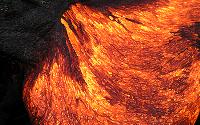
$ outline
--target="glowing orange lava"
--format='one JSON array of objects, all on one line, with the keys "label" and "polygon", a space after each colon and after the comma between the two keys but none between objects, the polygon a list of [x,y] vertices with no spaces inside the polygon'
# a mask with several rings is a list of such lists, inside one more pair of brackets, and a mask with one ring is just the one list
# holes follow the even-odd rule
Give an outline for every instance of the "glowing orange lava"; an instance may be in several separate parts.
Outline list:
[{"label": "glowing orange lava", "polygon": [[60,48],[55,49],[55,56],[52,62],[47,59],[43,62],[43,67],[38,74],[34,71],[27,79],[24,91],[24,98],[31,116],[35,124],[54,125],[147,125],[169,125],[173,124],[184,125],[194,124],[200,109],[200,53],[195,44],[200,39],[193,27],[197,22],[200,22],[200,0],[161,0],[138,5],[120,6],[115,7],[109,6],[96,8],[86,4],[79,4],[73,5],[66,12],[61,20],[67,31],[66,45],[69,50],[68,56],[64,56]]}]

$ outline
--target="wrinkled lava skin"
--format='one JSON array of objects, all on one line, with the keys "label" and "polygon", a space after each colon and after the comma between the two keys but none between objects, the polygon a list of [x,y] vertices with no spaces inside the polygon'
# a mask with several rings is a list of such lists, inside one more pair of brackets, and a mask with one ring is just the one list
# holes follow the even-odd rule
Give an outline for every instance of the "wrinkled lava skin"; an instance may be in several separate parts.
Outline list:
[{"label": "wrinkled lava skin", "polygon": [[96,6],[78,3],[72,6],[65,12],[61,21],[66,29],[66,43],[67,51],[61,50],[65,47],[52,48],[55,53],[41,63],[42,68],[38,71],[34,70],[27,79],[24,89],[24,99],[34,124],[55,125],[156,125],[191,125],[195,123],[200,109],[200,54],[199,50],[200,22],[200,0],[162,0],[133,4],[121,4],[121,6],[115,6],[107,4]]}]

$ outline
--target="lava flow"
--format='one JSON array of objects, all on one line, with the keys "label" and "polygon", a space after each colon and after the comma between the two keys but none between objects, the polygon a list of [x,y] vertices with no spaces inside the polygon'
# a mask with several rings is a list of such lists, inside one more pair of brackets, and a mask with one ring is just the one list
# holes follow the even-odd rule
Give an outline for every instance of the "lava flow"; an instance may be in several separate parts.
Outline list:
[{"label": "lava flow", "polygon": [[61,21],[66,29],[66,39],[67,55],[63,54],[62,47],[56,48],[53,57],[53,61],[48,61],[48,57],[44,62],[40,71],[33,71],[27,79],[24,89],[24,99],[34,124],[55,125],[156,125],[191,125],[195,123],[200,110],[200,53],[199,49],[200,33],[200,0],[148,0],[144,2],[137,2],[125,3],[121,2],[120,5],[110,4],[105,2],[98,5],[94,5],[86,3],[78,3],[73,5],[65,12]]}]

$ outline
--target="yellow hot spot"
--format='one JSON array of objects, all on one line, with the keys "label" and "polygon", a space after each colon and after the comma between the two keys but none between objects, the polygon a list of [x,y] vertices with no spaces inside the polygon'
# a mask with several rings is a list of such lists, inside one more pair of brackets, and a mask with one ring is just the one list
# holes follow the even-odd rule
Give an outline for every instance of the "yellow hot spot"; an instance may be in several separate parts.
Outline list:
[{"label": "yellow hot spot", "polygon": [[183,73],[184,69],[180,69],[176,71],[175,70],[174,76],[179,76]]},{"label": "yellow hot spot", "polygon": [[87,84],[87,87],[92,97],[94,95],[99,98],[97,100],[103,99],[102,94],[106,94],[107,93],[103,93],[106,91],[102,91],[100,86],[98,84],[96,80],[95,81],[95,76],[91,71],[84,63],[80,63],[80,68],[82,72],[84,78]]},{"label": "yellow hot spot", "polygon": [[110,21],[111,20],[113,20],[115,19],[111,16],[109,16]]},{"label": "yellow hot spot", "polygon": [[130,36],[132,37],[131,38],[136,41],[140,41],[144,39],[144,37],[138,34],[137,35],[135,34]]},{"label": "yellow hot spot", "polygon": [[95,46],[93,43],[92,46],[93,54],[90,58],[93,65],[94,66],[104,65],[105,66],[111,63],[110,59],[108,58],[104,51],[106,50],[100,45]]},{"label": "yellow hot spot", "polygon": [[101,47],[99,46],[93,46],[93,52],[94,50],[93,55],[92,57],[91,55],[91,60],[93,65],[101,65],[102,62],[101,59],[98,58],[98,56],[101,52]]},{"label": "yellow hot spot", "polygon": [[152,31],[152,29],[148,28],[150,27],[144,26],[141,25],[140,28],[145,31]]},{"label": "yellow hot spot", "polygon": [[[156,10],[157,12],[166,13],[168,12],[169,13],[174,11],[177,10],[177,6],[178,6],[176,2],[177,1],[170,1],[172,2],[168,3],[170,5],[162,7],[161,7]],[[175,7],[176,5],[176,9]]]},{"label": "yellow hot spot", "polygon": [[103,24],[99,23],[94,21],[93,24],[96,28],[100,29],[104,29],[105,28]]},{"label": "yellow hot spot", "polygon": [[87,84],[88,92],[89,90],[89,95],[86,95],[86,100],[91,107],[95,110],[97,110],[102,113],[106,112],[104,111],[106,110],[102,107],[110,106],[110,104],[106,101],[104,97],[107,96],[109,96],[107,92],[100,87],[95,79],[95,78],[94,74],[90,71],[84,63],[81,63],[80,66],[80,68],[83,74],[83,76]]},{"label": "yellow hot spot", "polygon": [[84,77],[87,84],[87,87],[90,93],[94,93],[97,89],[95,88],[95,84],[96,84],[94,80],[94,76],[90,70],[86,67],[84,63],[80,63],[80,68],[82,72]]}]

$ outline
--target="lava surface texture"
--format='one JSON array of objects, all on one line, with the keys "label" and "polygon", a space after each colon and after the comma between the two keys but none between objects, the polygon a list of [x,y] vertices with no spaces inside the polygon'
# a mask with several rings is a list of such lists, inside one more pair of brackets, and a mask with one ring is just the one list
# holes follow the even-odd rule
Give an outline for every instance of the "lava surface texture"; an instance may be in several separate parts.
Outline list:
[{"label": "lava surface texture", "polygon": [[200,35],[200,0],[161,0],[127,1],[117,1],[121,4],[109,1],[97,1],[101,4],[94,4],[94,1],[79,3],[70,6],[63,15],[61,22],[66,30],[66,44],[62,45],[58,45],[52,48],[53,52],[43,62],[39,63],[38,69],[34,69],[27,79],[24,89],[24,98],[31,117],[34,124],[49,125],[190,125],[194,124],[198,116],[200,108],[200,53],[199,49]]}]

